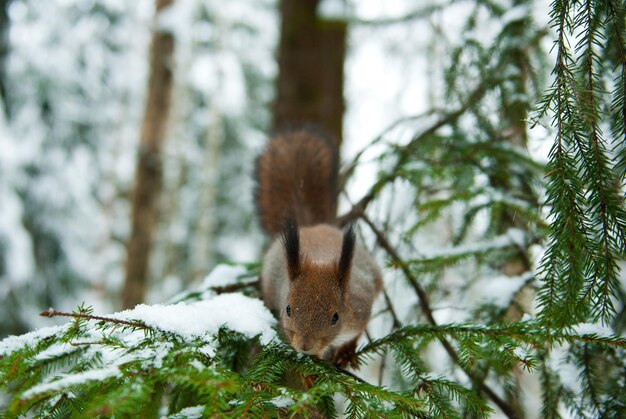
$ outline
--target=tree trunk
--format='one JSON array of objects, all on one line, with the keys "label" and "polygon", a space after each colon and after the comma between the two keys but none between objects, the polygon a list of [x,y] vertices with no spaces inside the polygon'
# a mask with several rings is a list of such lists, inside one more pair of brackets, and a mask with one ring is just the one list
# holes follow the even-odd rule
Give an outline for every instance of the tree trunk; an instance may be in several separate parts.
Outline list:
[{"label": "tree trunk", "polygon": [[331,135],[339,146],[342,140],[344,104],[343,89],[343,79],[347,26],[345,22],[324,20],[315,15],[319,0],[280,0],[280,11],[282,16],[280,41],[278,53],[279,73],[277,84],[277,98],[275,104],[273,125],[276,130],[312,124],[320,127]]},{"label": "tree trunk", "polygon": [[[161,151],[166,132],[166,125],[170,111],[173,82],[172,67],[174,44],[173,34],[160,31],[157,27],[152,37],[150,56],[150,71],[145,111],[141,129],[141,137],[135,176],[135,185],[132,200],[132,230],[128,245],[128,255],[122,301],[122,308],[131,308],[144,301],[148,276],[149,260],[155,228],[158,218],[159,202],[162,180]],[[172,4],[174,0],[156,0],[156,15]]]},{"label": "tree trunk", "polygon": [[[503,92],[502,103],[502,113],[504,124],[508,129],[507,140],[513,145],[522,149],[526,149],[528,144],[527,119],[530,105],[527,100],[518,100],[527,97],[527,88],[529,68],[529,57],[524,45],[514,45],[509,50],[510,64],[518,70],[517,77],[514,81],[515,88],[508,92]],[[513,184],[508,173],[500,173],[497,178],[491,178],[494,185],[522,198],[528,202],[537,202],[529,183],[520,184]],[[506,395],[506,400],[519,417],[524,417],[521,389],[525,378],[520,367],[516,366],[513,371],[516,383]],[[514,304],[510,306],[506,313],[506,320],[511,321],[520,321],[524,312],[530,312],[532,305],[532,297],[529,289],[525,289],[518,294]],[[504,275],[509,276],[521,275],[531,270],[530,261],[525,253],[520,251],[516,257],[512,257],[505,261],[501,268]],[[501,215],[499,234],[503,234],[513,227],[527,232],[528,226],[517,217],[514,211],[504,211]],[[511,30],[514,35],[521,38],[532,22],[528,16],[512,24]],[[528,0],[514,0],[514,7],[530,7]]]},{"label": "tree trunk", "polygon": [[[518,70],[517,77],[514,81],[515,88],[509,92],[503,92],[502,103],[502,115],[508,131],[506,137],[509,142],[521,149],[527,149],[528,142],[527,119],[530,105],[527,100],[520,100],[519,98],[526,98],[528,94],[527,88],[530,63],[527,50],[521,45],[515,45],[509,49],[510,64]],[[521,197],[528,202],[538,202],[529,183],[525,183],[521,185],[513,184],[508,172],[502,172],[496,177],[492,177],[491,181],[495,186]],[[503,274],[511,276],[520,275],[531,269],[530,264],[525,255],[520,254],[518,258],[513,258],[507,261],[502,267]],[[514,212],[504,211],[501,215],[499,234],[505,233],[511,228],[516,228],[526,231],[527,227]],[[527,17],[512,24],[511,31],[520,38],[524,35],[527,27],[533,23],[528,15]],[[516,0],[512,3],[517,7],[530,7],[528,0]]]},{"label": "tree trunk", "polygon": [[6,63],[10,48],[9,41],[9,32],[10,20],[8,14],[8,10],[11,0],[0,0],[0,100],[4,101],[1,107],[4,108],[5,116],[10,117],[11,108],[7,90]]}]

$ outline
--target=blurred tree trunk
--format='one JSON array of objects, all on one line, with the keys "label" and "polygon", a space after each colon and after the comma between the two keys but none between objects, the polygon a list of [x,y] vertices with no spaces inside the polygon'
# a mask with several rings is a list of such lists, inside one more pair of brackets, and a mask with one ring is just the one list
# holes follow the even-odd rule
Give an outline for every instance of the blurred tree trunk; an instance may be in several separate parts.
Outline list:
[{"label": "blurred tree trunk", "polygon": [[319,18],[315,12],[320,0],[281,0],[280,9],[282,20],[278,54],[279,72],[273,124],[275,130],[310,124],[318,125],[334,137],[339,146],[342,140],[344,104],[343,89],[343,79],[346,44],[346,23],[342,21],[335,21]]},{"label": "blurred tree trunk", "polygon": [[8,8],[12,0],[0,0],[0,100],[4,101],[2,103],[6,117],[10,117],[10,102],[8,98],[6,75],[6,62],[9,52],[10,47],[9,42],[9,32],[10,20],[8,14]]},{"label": "blurred tree trunk", "polygon": [[[173,82],[172,67],[174,44],[173,35],[156,28],[152,36],[148,88],[145,111],[141,129],[141,137],[137,160],[134,190],[132,200],[132,230],[128,245],[125,281],[122,296],[122,308],[131,308],[144,300],[148,275],[149,262],[155,228],[158,220],[159,201],[162,179],[161,149],[166,135],[166,125],[170,111]],[[174,0],[156,0],[156,15],[172,4]]]},{"label": "blurred tree trunk", "polygon": [[[529,103],[527,86],[530,67],[530,59],[524,43],[520,42],[510,46],[507,52],[511,66],[516,70],[516,76],[511,78],[513,82],[509,90],[502,91],[502,109],[503,123],[506,129],[502,136],[515,147],[526,150],[528,145],[527,119],[531,104]],[[514,184],[508,172],[502,172],[493,175],[491,180],[495,186],[509,191],[511,195],[516,196],[528,202],[538,202],[530,183]],[[530,262],[525,255],[520,253],[517,258],[509,259],[501,268],[504,274],[511,276],[523,274],[531,269]],[[505,234],[511,227],[526,231],[528,226],[522,223],[513,211],[502,211],[498,234]],[[510,24],[512,37],[522,39],[525,34],[526,28],[533,24],[530,15],[526,17]],[[514,0],[514,7],[531,7],[529,0]]]},{"label": "blurred tree trunk", "polygon": [[[510,59],[510,64],[517,71],[509,90],[502,90],[502,109],[503,123],[507,130],[502,136],[515,147],[526,150],[528,145],[527,117],[531,106],[528,100],[528,76],[530,68],[530,60],[525,43],[521,42],[511,45],[507,52]],[[509,191],[512,196],[516,196],[529,203],[538,202],[538,198],[534,196],[530,183],[515,184],[508,173],[499,173],[492,177],[493,184],[498,188]],[[521,388],[524,388],[522,369],[517,365],[513,371],[517,385],[512,387],[506,395],[506,400],[519,417],[523,417],[524,413]],[[530,312],[532,308],[532,298],[530,294],[530,290],[526,289],[518,293],[514,304],[507,309],[506,317],[507,321],[520,321],[525,312]],[[508,258],[501,267],[501,271],[507,276],[516,276],[521,275],[531,270],[531,264],[527,254],[520,250],[516,256]],[[511,229],[519,229],[527,233],[529,226],[520,221],[520,217],[516,217],[515,211],[507,210],[501,213],[498,234],[504,234]],[[530,15],[511,24],[511,37],[522,39],[528,27],[533,24]],[[514,0],[514,7],[526,7],[531,11],[531,3],[527,0]]]}]

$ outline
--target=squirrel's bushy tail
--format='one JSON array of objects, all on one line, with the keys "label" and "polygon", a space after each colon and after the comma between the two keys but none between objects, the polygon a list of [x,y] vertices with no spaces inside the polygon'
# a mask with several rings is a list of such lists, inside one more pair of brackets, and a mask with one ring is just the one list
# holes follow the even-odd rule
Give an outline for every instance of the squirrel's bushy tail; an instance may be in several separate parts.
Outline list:
[{"label": "squirrel's bushy tail", "polygon": [[282,232],[287,218],[294,216],[299,226],[313,225],[323,223],[334,223],[336,218],[337,198],[338,153],[334,144],[322,136],[306,131],[294,131],[281,134],[273,137],[257,160],[256,171],[256,187],[255,196],[257,212],[262,227],[269,236],[276,236]]}]

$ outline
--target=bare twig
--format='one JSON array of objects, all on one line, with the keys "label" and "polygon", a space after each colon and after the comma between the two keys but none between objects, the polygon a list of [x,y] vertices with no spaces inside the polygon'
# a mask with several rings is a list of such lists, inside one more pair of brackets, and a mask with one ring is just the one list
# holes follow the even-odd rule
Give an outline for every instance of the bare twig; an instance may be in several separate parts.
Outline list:
[{"label": "bare twig", "polygon": [[386,363],[386,356],[384,353],[381,358],[381,360],[379,368],[378,385],[381,386],[383,385],[384,371],[385,371]]},{"label": "bare twig", "polygon": [[371,384],[359,377],[353,373],[340,367],[336,366],[337,371],[338,371],[341,373],[350,377],[358,382],[366,384]]},{"label": "bare twig", "polygon": [[397,329],[401,327],[402,325],[397,316],[393,307],[393,305],[386,290],[383,289],[383,295],[389,311],[392,317],[393,321],[393,329]]},{"label": "bare twig", "polygon": [[59,316],[76,318],[81,319],[101,321],[105,322],[110,323],[144,329],[150,329],[150,327],[142,323],[123,320],[80,313],[69,313],[57,311],[53,309],[49,309],[40,313],[40,315],[46,317],[50,317],[50,318]]},{"label": "bare twig", "polygon": [[[394,168],[387,174],[373,185],[363,198],[356,203],[347,213],[337,218],[338,222],[342,226],[358,218],[364,212],[367,207],[378,195],[385,185],[394,180],[399,176],[401,168],[414,153],[416,146],[424,139],[432,135],[440,129],[445,126],[455,122],[471,107],[481,100],[486,93],[492,86],[483,82],[476,87],[467,97],[464,103],[455,110],[443,113],[438,120],[417,135],[407,144],[399,148],[398,160]],[[352,165],[356,165],[356,163],[365,150],[363,150],[357,156]],[[374,140],[373,144],[379,141],[382,135]]]},{"label": "bare twig", "polygon": [[70,345],[76,347],[82,346],[101,345],[103,344],[103,341],[87,341],[83,342],[69,342]]},{"label": "bare twig", "polygon": [[377,182],[370,190],[360,201],[353,205],[351,209],[346,213],[339,217],[337,221],[339,225],[343,227],[349,223],[359,218],[359,215],[364,212],[364,211],[369,204],[377,195],[380,189],[380,188],[375,185],[382,185],[382,182]]},{"label": "bare twig", "polygon": [[259,287],[260,283],[259,279],[254,281],[231,284],[230,285],[210,287],[209,289],[217,293],[218,294],[235,292],[245,288],[252,287]]},{"label": "bare twig", "polygon": [[377,19],[362,19],[354,17],[349,17],[345,19],[337,19],[339,20],[346,21],[348,24],[362,26],[384,26],[408,22],[431,17],[434,13],[440,11],[453,4],[459,1],[449,1],[437,4],[433,4],[413,11],[401,16]]}]

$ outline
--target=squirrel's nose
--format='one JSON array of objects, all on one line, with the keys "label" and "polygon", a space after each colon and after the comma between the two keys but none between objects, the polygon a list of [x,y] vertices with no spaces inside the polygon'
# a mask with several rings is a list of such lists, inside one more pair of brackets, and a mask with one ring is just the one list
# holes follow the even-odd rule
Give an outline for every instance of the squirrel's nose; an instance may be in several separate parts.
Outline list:
[{"label": "squirrel's nose", "polygon": [[310,352],[313,346],[311,340],[304,336],[296,336],[295,338],[294,347],[299,350],[298,351],[306,353]]},{"label": "squirrel's nose", "polygon": [[311,344],[309,340],[304,337],[300,337],[298,340],[297,345],[299,347],[300,351],[305,352],[311,349]]}]

